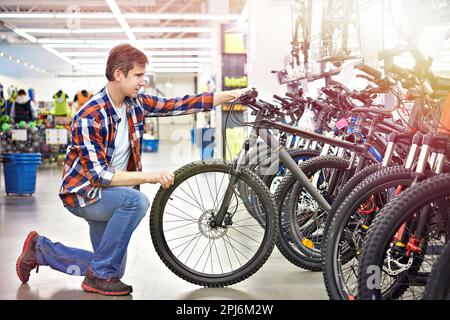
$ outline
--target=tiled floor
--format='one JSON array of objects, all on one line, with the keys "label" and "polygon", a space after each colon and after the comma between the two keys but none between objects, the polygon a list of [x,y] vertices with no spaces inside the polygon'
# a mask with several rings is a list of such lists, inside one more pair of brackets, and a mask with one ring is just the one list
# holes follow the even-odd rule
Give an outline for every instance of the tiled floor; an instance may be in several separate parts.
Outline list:
[{"label": "tiled floor", "polygon": [[[24,238],[29,231],[33,229],[53,240],[69,246],[91,250],[87,223],[64,209],[58,197],[61,175],[61,168],[41,168],[38,174],[37,190],[33,197],[5,196],[3,180],[0,184],[0,299],[175,299],[327,299],[321,273],[314,273],[300,269],[290,263],[275,249],[264,266],[255,274],[242,282],[226,288],[203,288],[189,283],[177,277],[161,262],[154,249],[150,237],[148,215],[140,224],[134,234],[129,246],[127,267],[123,282],[133,285],[133,295],[126,297],[114,298],[83,292],[80,286],[83,278],[64,274],[46,267],[41,267],[38,274],[33,272],[28,284],[22,286],[15,272],[15,263],[22,246]],[[143,157],[144,171],[174,170],[182,165],[198,158],[198,152],[192,149],[189,142],[174,144],[161,143],[159,153],[146,153]],[[142,189],[152,201],[157,189],[156,185],[145,185]]]}]

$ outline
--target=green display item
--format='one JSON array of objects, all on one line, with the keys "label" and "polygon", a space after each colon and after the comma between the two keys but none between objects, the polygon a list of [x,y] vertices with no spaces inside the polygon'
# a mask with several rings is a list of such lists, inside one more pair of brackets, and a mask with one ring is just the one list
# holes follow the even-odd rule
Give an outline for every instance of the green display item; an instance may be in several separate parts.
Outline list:
[{"label": "green display item", "polygon": [[21,120],[18,124],[20,129],[25,129],[26,127],[26,122],[22,120],[22,122]]},{"label": "green display item", "polygon": [[1,118],[1,122],[4,123],[10,123],[10,117],[7,115],[3,115]]},{"label": "green display item", "polygon": [[3,130],[1,131],[5,133],[8,132],[10,129],[10,125],[7,123],[3,123],[1,129]]},{"label": "green display item", "polygon": [[36,127],[36,123],[33,121],[29,123],[29,128],[35,128]]}]

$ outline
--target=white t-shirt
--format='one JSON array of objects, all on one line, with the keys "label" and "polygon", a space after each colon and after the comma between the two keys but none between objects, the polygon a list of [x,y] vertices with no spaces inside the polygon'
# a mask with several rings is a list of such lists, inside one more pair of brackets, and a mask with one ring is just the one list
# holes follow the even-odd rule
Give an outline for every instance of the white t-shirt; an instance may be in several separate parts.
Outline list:
[{"label": "white t-shirt", "polygon": [[114,153],[112,157],[111,166],[116,169],[122,171],[126,171],[128,162],[130,157],[131,150],[131,146],[129,136],[129,129],[126,111],[126,105],[124,102],[121,108],[117,108],[114,106],[115,111],[121,120],[118,124],[115,141],[115,149]]}]

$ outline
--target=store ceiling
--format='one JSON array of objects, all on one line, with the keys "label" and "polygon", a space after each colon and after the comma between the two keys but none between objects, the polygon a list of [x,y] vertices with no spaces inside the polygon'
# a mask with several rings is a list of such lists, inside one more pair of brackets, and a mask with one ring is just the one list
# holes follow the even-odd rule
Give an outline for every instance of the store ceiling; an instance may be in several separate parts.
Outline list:
[{"label": "store ceiling", "polygon": [[[49,74],[58,76],[75,75],[103,74],[107,53],[110,48],[119,43],[129,42],[142,49],[149,55],[151,63],[149,70],[157,72],[178,72],[183,71],[192,72],[211,62],[215,57],[216,37],[213,25],[218,22],[237,21],[247,0],[230,0],[227,6],[225,1],[217,0],[85,0],[81,1],[65,0],[54,1],[10,0],[0,0],[0,50],[8,59],[0,59],[0,68],[7,73],[11,69],[9,76]],[[39,70],[31,69],[29,65],[38,66]],[[16,60],[15,68],[10,66]]]}]

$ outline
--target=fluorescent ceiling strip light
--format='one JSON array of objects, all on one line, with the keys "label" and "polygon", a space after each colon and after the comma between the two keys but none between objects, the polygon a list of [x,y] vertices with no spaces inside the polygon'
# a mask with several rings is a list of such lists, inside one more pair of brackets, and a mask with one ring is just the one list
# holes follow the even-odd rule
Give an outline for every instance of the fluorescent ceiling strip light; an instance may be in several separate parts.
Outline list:
[{"label": "fluorescent ceiling strip light", "polygon": [[97,29],[50,29],[28,28],[21,28],[18,30],[28,33],[50,34],[86,34],[107,33],[124,33],[123,29],[119,28]]},{"label": "fluorescent ceiling strip light", "polygon": [[[199,68],[203,66],[203,64],[202,63],[198,63],[186,62],[188,63],[180,62],[160,63],[161,62],[155,63],[150,62],[148,68],[179,68]],[[92,69],[99,70],[105,70],[106,66],[106,62],[103,63],[94,63],[92,64],[86,63],[81,66],[85,68],[90,70]]]},{"label": "fluorescent ceiling strip light", "polygon": [[[55,29],[33,28],[20,28],[19,30],[27,33],[54,34],[84,34],[107,33],[121,33],[125,31],[121,28],[116,28],[82,29]],[[206,27],[141,27],[139,28],[131,28],[132,33],[212,33],[214,29]]]},{"label": "fluorescent ceiling strip light", "polygon": [[52,13],[0,13],[0,18],[3,19],[115,19],[114,15],[111,13],[60,13],[56,14]]},{"label": "fluorescent ceiling strip light", "polygon": [[[181,44],[173,43],[168,43],[164,44],[160,43],[155,43],[153,44],[141,44],[140,47],[147,48],[181,48],[179,49],[186,48],[212,48],[216,46],[214,44],[206,43],[179,43]],[[47,44],[54,48],[93,48],[91,49],[98,48],[104,48],[111,49],[115,43],[105,44],[83,44],[85,43],[77,44],[69,44],[64,43],[60,44]]]},{"label": "fluorescent ceiling strip light", "polygon": [[136,38],[130,28],[117,4],[114,0],[106,0],[106,2],[110,8],[119,24],[122,28],[130,41],[135,42]]},{"label": "fluorescent ceiling strip light", "polygon": [[[205,70],[199,69],[189,69],[185,68],[187,69],[163,69],[149,70],[149,72],[154,73],[201,73]],[[99,70],[97,71],[90,71],[89,73],[85,74],[80,74],[77,76],[85,76],[83,77],[90,76],[95,76],[104,77],[104,71]],[[78,75],[74,74],[68,74],[66,75],[62,74],[57,75],[59,76],[68,77],[73,77]]]},{"label": "fluorescent ceiling strip light", "polygon": [[83,71],[87,71],[87,69],[86,69],[79,64],[74,62],[70,59],[65,56],[53,48],[45,44],[41,46],[42,47],[68,63],[79,69]]},{"label": "fluorescent ceiling strip light", "polygon": [[154,69],[150,69],[149,71],[158,73],[196,73],[204,71],[202,69],[194,68],[156,68]]},{"label": "fluorescent ceiling strip light", "polygon": [[170,48],[174,49],[178,48],[182,49],[183,48],[215,48],[215,45],[211,43],[167,43],[163,44],[157,43],[150,44],[152,43],[145,43],[141,45],[141,47],[146,48]]},{"label": "fluorescent ceiling strip light", "polygon": [[[89,44],[112,43],[124,43],[129,41],[126,39],[88,39],[84,40],[76,39],[71,39],[49,38],[41,38],[37,39],[38,43],[57,44],[64,43],[71,44],[69,43],[78,44]],[[187,44],[196,43],[213,43],[215,39],[207,38],[181,38],[177,39],[153,39],[137,40],[136,43],[143,44],[182,44],[189,43]]]},{"label": "fluorescent ceiling strip light", "polygon": [[[151,69],[147,70],[148,72],[163,73],[197,73],[205,71],[203,69],[195,68],[154,68],[156,69]],[[89,74],[90,73],[101,75],[104,75],[104,70],[89,70]]]},{"label": "fluorescent ceiling strip light", "polygon": [[[62,54],[56,50],[44,44],[42,47],[68,63],[80,69],[85,71],[85,69],[78,64],[73,62],[73,61]],[[36,43],[37,39],[34,37],[22,31],[18,30],[17,31],[17,27],[12,30],[17,34],[23,37],[31,42]]]},{"label": "fluorescent ceiling strip light", "polygon": [[149,68],[154,68],[165,67],[169,68],[182,67],[193,67],[193,68],[197,67],[201,67],[203,65],[200,63],[189,63],[179,62],[175,62],[163,63],[165,62],[157,63],[152,63],[150,60]]},{"label": "fluorescent ceiling strip light", "polygon": [[172,51],[146,51],[145,53],[151,57],[164,57],[193,56],[211,56],[215,53],[212,51],[190,51],[178,50],[174,50]]},{"label": "fluorescent ceiling strip light", "polygon": [[[162,13],[158,14],[150,13],[126,13],[122,15],[124,19],[162,20],[220,20],[218,21],[238,20],[241,16],[236,14],[222,15],[213,15],[193,13],[184,13],[180,14],[176,13]],[[25,13],[0,13],[0,19],[114,19],[115,15],[108,12],[99,12],[97,13]]]},{"label": "fluorescent ceiling strip light", "polygon": [[177,39],[152,39],[138,40],[139,43],[144,44],[157,44],[162,43],[160,44],[173,43],[177,44],[179,43],[183,43],[181,44],[188,43],[213,43],[215,39],[207,38],[179,38]]},{"label": "fluorescent ceiling strip light", "polygon": [[20,31],[28,33],[39,33],[58,34],[68,34],[72,33],[72,30],[66,29],[47,29],[29,28],[18,28]]},{"label": "fluorescent ceiling strip light", "polygon": [[[160,58],[154,57],[150,57],[151,60],[150,63],[165,62],[169,62],[167,63],[174,62],[174,63],[181,62],[211,62],[212,60],[211,58],[197,57],[173,57],[169,58],[165,57]],[[106,63],[106,57],[102,59],[94,59],[96,58],[90,59],[73,59],[71,60],[77,63]]]},{"label": "fluorescent ceiling strip light", "polygon": [[107,43],[111,44],[120,43],[125,43],[130,41],[128,39],[110,40],[100,39],[96,40],[90,39],[91,40],[70,39],[64,39],[40,38],[37,43],[43,43],[51,45],[56,44],[96,44]]},{"label": "fluorescent ceiling strip light", "polygon": [[164,57],[160,58],[154,57],[150,57],[151,61],[156,62],[212,62],[212,60],[211,58],[199,57],[174,57],[170,58]]},{"label": "fluorescent ceiling strip light", "polygon": [[[212,51],[192,51],[176,50],[171,51],[144,51],[145,54],[151,57],[173,57],[194,56],[211,56],[215,53]],[[59,51],[63,54],[68,57],[89,57],[108,56],[109,52],[107,51],[100,52],[98,51],[81,51],[77,52],[69,51],[63,52],[65,51]]]},{"label": "fluorescent ceiling strip light", "polygon": [[143,27],[139,28],[132,28],[131,30],[135,33],[212,33],[213,29],[212,28],[200,27]]},{"label": "fluorescent ceiling strip light", "polygon": [[235,14],[223,15],[200,14],[196,13],[161,13],[157,14],[153,13],[123,13],[124,18],[129,19],[155,20],[238,20],[240,16]]},{"label": "fluorescent ceiling strip light", "polygon": [[17,34],[30,41],[31,42],[36,43],[37,41],[38,40],[34,37],[30,35],[25,32],[24,32],[17,28],[14,28],[13,31]]}]

